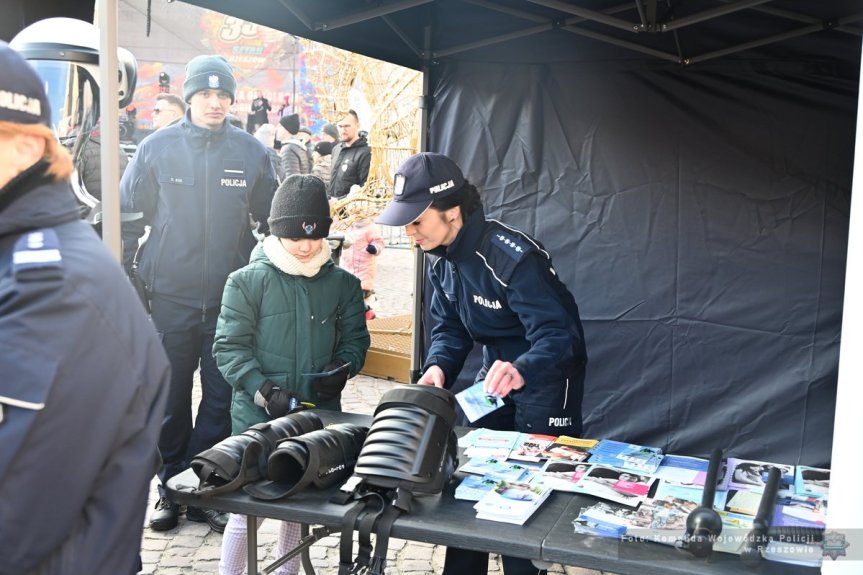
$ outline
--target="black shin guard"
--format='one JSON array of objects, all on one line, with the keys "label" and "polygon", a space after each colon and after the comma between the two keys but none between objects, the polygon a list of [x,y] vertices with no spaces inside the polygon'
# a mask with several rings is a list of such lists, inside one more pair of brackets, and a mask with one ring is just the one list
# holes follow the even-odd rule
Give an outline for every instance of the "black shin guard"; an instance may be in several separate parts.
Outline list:
[{"label": "black shin guard", "polygon": [[352,472],[368,429],[357,425],[345,423],[331,426],[283,441],[269,456],[267,470],[269,480],[246,485],[244,491],[255,498],[269,500],[278,499],[292,495],[310,485],[320,488],[326,488],[347,478]]},{"label": "black shin guard", "polygon": [[318,415],[312,412],[303,411],[252,426],[241,434],[227,438],[209,449],[202,452],[193,458],[191,465],[200,482],[196,493],[203,497],[233,491],[248,483],[266,476],[268,457],[282,440],[321,429],[323,425]]}]

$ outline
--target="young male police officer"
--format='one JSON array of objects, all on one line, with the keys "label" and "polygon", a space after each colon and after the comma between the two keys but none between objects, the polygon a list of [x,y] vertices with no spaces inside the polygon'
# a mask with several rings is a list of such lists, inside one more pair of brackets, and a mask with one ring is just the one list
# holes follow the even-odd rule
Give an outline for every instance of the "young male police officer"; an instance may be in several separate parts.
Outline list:
[{"label": "young male police officer", "polygon": [[[148,239],[140,248],[139,271],[149,291],[152,320],[161,336],[172,365],[171,391],[159,444],[163,465],[159,473],[161,497],[151,517],[150,528],[164,531],[176,526],[180,507],[164,498],[164,481],[187,468],[191,457],[229,436],[231,388],[222,378],[211,353],[224,285],[229,274],[247,264],[254,243],[249,216],[264,229],[277,180],[265,147],[251,135],[225,121],[237,87],[229,62],[219,56],[198,56],[187,63],[183,94],[190,107],[181,121],[155,132],[142,141],[121,182],[122,208],[125,213],[138,213],[142,217],[123,223],[124,263],[129,270],[146,224],[152,226]],[[215,530],[222,532],[228,515],[198,508],[188,508],[187,519],[206,522]],[[200,368],[202,393],[194,428],[191,417],[192,375]]]}]

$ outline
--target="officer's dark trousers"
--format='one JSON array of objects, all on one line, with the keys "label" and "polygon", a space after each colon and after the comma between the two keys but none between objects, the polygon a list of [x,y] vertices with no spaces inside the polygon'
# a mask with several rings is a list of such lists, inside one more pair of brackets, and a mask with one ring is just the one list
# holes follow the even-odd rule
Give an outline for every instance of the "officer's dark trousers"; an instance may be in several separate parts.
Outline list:
[{"label": "officer's dark trousers", "polygon": [[[443,575],[484,575],[488,573],[488,553],[449,547],[446,552]],[[503,407],[473,423],[468,422],[459,410],[460,418],[457,425],[468,425],[498,430],[515,430],[515,408],[510,403]],[[529,559],[506,556],[501,556],[505,575],[545,575],[547,571],[536,568]]]},{"label": "officer's dark trousers", "polygon": [[[443,575],[484,575],[488,573],[488,561],[489,555],[485,553],[454,548],[448,548],[446,554]],[[503,570],[506,575],[545,575],[547,571],[541,570],[534,566],[530,560],[521,558],[502,556]]]},{"label": "officer's dark trousers", "polygon": [[[210,309],[204,318],[201,309],[178,304],[155,296],[151,302],[151,316],[171,363],[172,372],[169,396],[159,441],[159,448],[163,463],[158,473],[162,486],[170,478],[188,468],[191,458],[229,436],[231,427],[230,408],[232,389],[218,371],[212,353],[212,349],[219,308]],[[202,395],[194,425],[192,421],[192,403],[193,375],[200,368]]]}]

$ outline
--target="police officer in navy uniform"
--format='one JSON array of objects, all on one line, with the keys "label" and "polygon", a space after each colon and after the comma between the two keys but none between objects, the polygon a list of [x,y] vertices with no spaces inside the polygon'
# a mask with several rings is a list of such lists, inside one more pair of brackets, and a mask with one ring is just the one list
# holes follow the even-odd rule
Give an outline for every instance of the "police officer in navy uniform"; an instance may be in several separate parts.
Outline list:
[{"label": "police officer in navy uniform", "polygon": [[81,220],[70,182],[74,164],[68,151],[59,144],[51,127],[51,110],[40,77],[20,55],[0,41],[0,197],[0,559],[0,574],[25,573],[132,575],[140,570],[139,554],[149,486],[158,465],[157,443],[170,380],[170,365],[158,337],[125,274],[89,224]]},{"label": "police officer in navy uniform", "polygon": [[[475,380],[484,382],[485,392],[505,398],[505,406],[473,423],[477,427],[554,435],[580,436],[582,428],[581,407],[586,360],[583,331],[576,302],[555,271],[549,254],[537,240],[500,222],[486,219],[476,187],[466,181],[459,167],[445,155],[421,152],[404,161],[395,174],[393,199],[377,219],[378,224],[405,226],[405,231],[424,252],[433,256],[428,277],[434,289],[431,302],[431,340],[418,383],[448,388],[453,385],[474,343],[483,344],[483,365]],[[487,554],[449,548],[444,573],[486,573]],[[542,573],[527,560],[503,556],[505,574]]]},{"label": "police officer in navy uniform", "polygon": [[[151,227],[148,239],[140,248],[139,262],[140,276],[149,291],[152,320],[161,336],[172,365],[171,391],[159,445],[164,464],[159,473],[161,497],[149,519],[153,530],[169,530],[178,524],[179,506],[164,497],[164,482],[189,467],[190,459],[230,435],[230,406],[232,389],[219,372],[211,352],[223,289],[229,274],[247,264],[255,243],[249,216],[264,234],[277,179],[265,147],[255,137],[227,121],[229,108],[235,99],[236,83],[230,64],[220,56],[197,56],[187,64],[183,95],[189,107],[182,120],[155,132],[141,142],[121,181],[122,211],[128,214],[122,226],[125,266],[129,270],[146,224]],[[223,532],[228,514],[192,507],[186,510],[186,519],[208,523],[215,531]],[[193,427],[192,398],[193,374],[200,368],[202,396]]]}]

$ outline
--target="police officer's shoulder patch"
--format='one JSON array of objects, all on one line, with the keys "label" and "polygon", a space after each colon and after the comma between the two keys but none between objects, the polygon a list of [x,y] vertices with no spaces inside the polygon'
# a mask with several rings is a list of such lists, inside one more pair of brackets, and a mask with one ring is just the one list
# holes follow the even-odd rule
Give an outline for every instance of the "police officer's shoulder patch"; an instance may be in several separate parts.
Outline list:
[{"label": "police officer's shoulder patch", "polygon": [[484,238],[480,252],[486,266],[493,271],[495,277],[503,284],[507,285],[516,267],[523,259],[528,254],[536,250],[537,246],[525,235],[494,220],[489,220],[490,224]]},{"label": "police officer's shoulder patch", "polygon": [[49,228],[45,228],[26,233],[17,240],[13,249],[12,262],[12,271],[17,281],[24,281],[51,279],[63,276],[63,265],[59,239],[55,231]]},{"label": "police officer's shoulder patch", "polygon": [[520,261],[527,253],[533,249],[533,245],[526,240],[522,235],[511,231],[505,228],[497,227],[492,233],[489,238],[490,243],[498,248],[507,256],[514,261]]}]

